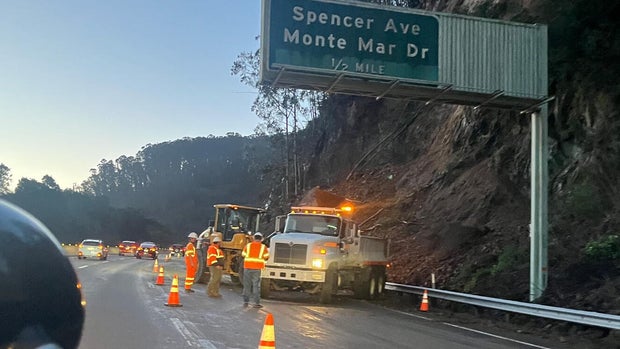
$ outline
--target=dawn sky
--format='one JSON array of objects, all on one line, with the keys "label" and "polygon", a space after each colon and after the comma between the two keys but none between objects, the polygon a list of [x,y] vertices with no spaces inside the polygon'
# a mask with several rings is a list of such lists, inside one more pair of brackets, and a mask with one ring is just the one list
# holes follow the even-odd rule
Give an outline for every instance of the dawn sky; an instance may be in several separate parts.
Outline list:
[{"label": "dawn sky", "polygon": [[249,109],[256,95],[254,90],[242,84],[237,77],[230,74],[231,65],[240,52],[258,50],[259,42],[255,38],[260,32],[260,0],[228,1],[198,0],[167,1],[155,0],[18,0],[0,0],[0,161],[11,169],[13,188],[21,177],[39,180],[46,174],[52,176],[62,188],[70,188],[86,179],[101,159],[113,160],[122,155],[135,155],[143,145],[212,134],[218,137],[232,131],[249,136],[260,121]]}]

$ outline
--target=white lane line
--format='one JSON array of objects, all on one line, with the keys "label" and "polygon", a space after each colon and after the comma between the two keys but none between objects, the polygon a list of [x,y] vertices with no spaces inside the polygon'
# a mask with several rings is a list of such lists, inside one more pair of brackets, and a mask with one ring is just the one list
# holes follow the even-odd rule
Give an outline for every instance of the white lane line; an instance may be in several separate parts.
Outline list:
[{"label": "white lane line", "polygon": [[89,265],[85,265],[78,267],[78,269],[87,268],[88,266]]},{"label": "white lane line", "polygon": [[493,334],[477,330],[452,324],[445,322],[443,322],[443,324],[457,328],[488,336],[516,343],[525,345],[536,348],[543,349],[552,349],[550,348],[526,342],[521,341],[514,339]]},{"label": "white lane line", "polygon": [[433,321],[433,319],[426,317],[418,315],[405,312],[397,310],[391,309],[388,310],[404,315],[417,318],[426,320],[431,321]]},{"label": "white lane line", "polygon": [[171,321],[184,338],[189,347],[194,347],[197,343],[199,348],[210,349],[218,349],[215,345],[208,340],[199,338],[181,322],[181,320],[177,318],[170,318]]},{"label": "white lane line", "polygon": [[[477,330],[452,324],[445,322],[441,322],[444,324],[453,327],[469,331],[488,336],[500,339],[525,345],[536,348],[543,349],[552,349],[547,347],[541,346],[534,344],[513,339]],[[391,311],[404,315],[430,321],[434,321],[433,319],[426,317],[397,310],[389,309]]]},{"label": "white lane line", "polygon": [[170,319],[172,323],[177,329],[184,338],[188,346],[193,347],[192,343],[195,339],[193,334],[184,326],[178,318],[170,318]]}]

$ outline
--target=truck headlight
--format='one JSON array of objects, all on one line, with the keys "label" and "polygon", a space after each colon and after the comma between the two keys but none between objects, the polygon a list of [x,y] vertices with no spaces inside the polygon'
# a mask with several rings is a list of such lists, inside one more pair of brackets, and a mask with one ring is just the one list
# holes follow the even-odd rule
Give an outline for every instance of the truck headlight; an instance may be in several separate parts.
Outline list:
[{"label": "truck headlight", "polygon": [[312,266],[313,268],[322,269],[323,267],[323,259],[321,258],[316,258],[312,259]]}]

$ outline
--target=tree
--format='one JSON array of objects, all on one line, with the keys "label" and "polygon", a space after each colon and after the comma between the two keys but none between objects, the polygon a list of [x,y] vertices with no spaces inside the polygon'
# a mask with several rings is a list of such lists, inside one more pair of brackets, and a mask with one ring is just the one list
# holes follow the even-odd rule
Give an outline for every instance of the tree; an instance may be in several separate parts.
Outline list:
[{"label": "tree", "polygon": [[260,55],[260,50],[253,52],[243,52],[239,54],[231,69],[231,74],[239,76],[242,83],[258,90],[258,94],[251,109],[263,121],[255,130],[256,134],[284,135],[284,195],[289,200],[291,193],[298,195],[301,188],[301,169],[300,152],[297,142],[298,130],[303,129],[309,121],[317,117],[319,108],[326,95],[322,92],[284,88],[277,88],[261,83],[259,79]]},{"label": "tree", "polygon": [[44,175],[42,179],[42,184],[46,186],[48,188],[52,190],[55,190],[60,191],[60,187],[59,186],[56,182],[54,178],[48,175]]},{"label": "tree", "polygon": [[2,163],[0,163],[0,195],[5,195],[9,193],[10,191],[9,187],[11,182],[11,177],[10,168]]}]

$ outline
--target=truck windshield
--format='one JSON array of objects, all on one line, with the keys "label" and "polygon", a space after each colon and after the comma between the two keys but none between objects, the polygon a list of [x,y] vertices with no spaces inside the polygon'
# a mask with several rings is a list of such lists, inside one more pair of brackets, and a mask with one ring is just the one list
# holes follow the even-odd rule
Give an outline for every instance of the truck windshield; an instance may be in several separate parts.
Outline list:
[{"label": "truck windshield", "polygon": [[332,236],[338,236],[340,224],[340,219],[336,217],[314,215],[294,214],[290,214],[287,219],[284,233],[300,232],[307,233],[311,233]]}]

